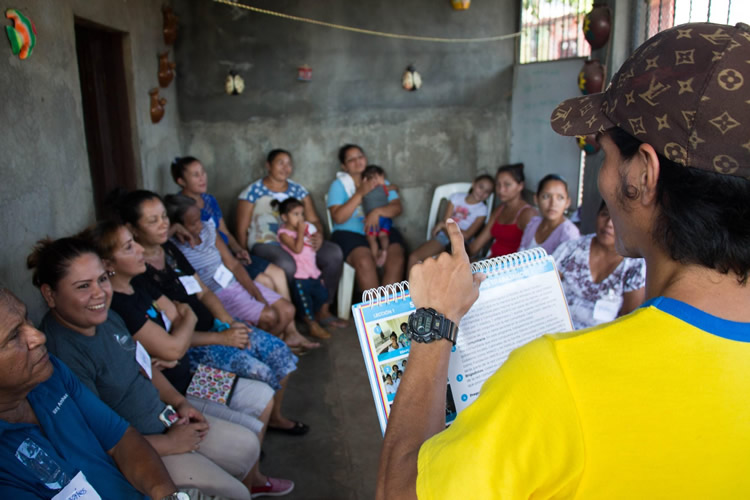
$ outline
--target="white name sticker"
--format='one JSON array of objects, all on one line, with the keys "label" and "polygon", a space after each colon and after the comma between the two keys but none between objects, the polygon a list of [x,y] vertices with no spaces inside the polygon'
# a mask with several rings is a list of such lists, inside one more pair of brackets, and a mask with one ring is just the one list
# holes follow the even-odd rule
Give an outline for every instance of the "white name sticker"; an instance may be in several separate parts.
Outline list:
[{"label": "white name sticker", "polygon": [[166,331],[169,332],[171,331],[172,322],[169,319],[167,315],[164,311],[160,311],[160,312],[164,326]]},{"label": "white name sticker", "polygon": [[611,321],[616,318],[621,306],[621,302],[618,297],[611,297],[607,298],[601,299],[595,303],[593,314],[593,318],[598,321],[605,322]]},{"label": "white name sticker", "polygon": [[52,500],[101,500],[100,496],[87,480],[83,472],[79,472],[58,494],[54,496]]},{"label": "white name sticker", "polygon": [[135,356],[136,360],[143,370],[144,370],[150,380],[152,377],[152,366],[151,357],[143,346],[139,341],[136,341],[136,351]]},{"label": "white name sticker", "polygon": [[202,291],[201,287],[197,280],[192,276],[180,276],[179,279],[188,295],[192,295]]},{"label": "white name sticker", "polygon": [[222,288],[226,288],[230,284],[233,277],[232,272],[227,269],[223,264],[220,264],[213,276],[213,278]]}]

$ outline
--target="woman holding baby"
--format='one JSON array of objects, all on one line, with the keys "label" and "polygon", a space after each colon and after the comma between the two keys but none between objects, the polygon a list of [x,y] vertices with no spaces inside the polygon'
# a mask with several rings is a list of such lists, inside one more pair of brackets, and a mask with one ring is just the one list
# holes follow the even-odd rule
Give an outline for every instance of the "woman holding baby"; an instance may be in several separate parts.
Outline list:
[{"label": "woman holding baby", "polygon": [[[391,219],[402,213],[402,206],[395,189],[380,174],[365,178],[363,174],[368,165],[364,151],[358,145],[348,144],[340,147],[339,156],[342,170],[329,188],[327,204],[330,211],[333,224],[331,240],[340,247],[347,262],[355,268],[358,287],[363,290],[401,281],[404,276],[405,248],[402,237],[395,227],[390,227],[384,236],[382,229],[382,219]],[[376,190],[385,191],[385,203],[366,212],[363,206],[363,199]],[[382,280],[378,276],[377,268],[381,261],[384,269]],[[377,237],[376,246],[371,248],[372,239]],[[371,241],[367,242],[369,232]]]},{"label": "woman holding baby", "polygon": [[277,265],[285,271],[288,281],[293,283],[296,267],[294,259],[282,249],[277,240],[277,233],[280,223],[278,209],[271,206],[273,200],[280,202],[292,197],[302,201],[306,219],[316,231],[309,237],[316,254],[316,263],[321,272],[321,276],[327,289],[329,298],[318,314],[318,322],[324,326],[343,327],[347,324],[330,313],[330,304],[335,296],[342,269],[343,258],[340,248],[332,243],[324,240],[323,227],[308,191],[304,187],[290,179],[294,168],[291,153],[281,149],[275,149],[268,154],[266,163],[267,175],[251,184],[240,193],[237,207],[236,228],[236,238],[240,245],[250,252]]}]

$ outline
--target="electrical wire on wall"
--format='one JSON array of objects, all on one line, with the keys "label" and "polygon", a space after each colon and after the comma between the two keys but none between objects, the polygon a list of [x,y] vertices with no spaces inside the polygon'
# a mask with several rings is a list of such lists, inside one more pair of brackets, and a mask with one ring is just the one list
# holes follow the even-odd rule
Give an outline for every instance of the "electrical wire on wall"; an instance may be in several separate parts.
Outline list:
[{"label": "electrical wire on wall", "polygon": [[361,34],[397,39],[401,39],[424,42],[445,43],[477,43],[501,41],[515,38],[520,36],[520,32],[494,36],[473,38],[454,38],[432,37],[411,35],[391,33],[359,28],[332,23],[286,14],[239,3],[231,0],[213,0],[214,2],[255,12],[298,22],[302,22],[330,28],[353,32]]}]

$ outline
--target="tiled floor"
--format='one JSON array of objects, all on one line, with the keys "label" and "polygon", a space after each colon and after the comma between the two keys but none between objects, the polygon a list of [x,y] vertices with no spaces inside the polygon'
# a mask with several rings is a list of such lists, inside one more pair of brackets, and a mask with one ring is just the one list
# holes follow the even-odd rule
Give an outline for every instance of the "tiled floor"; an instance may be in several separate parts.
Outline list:
[{"label": "tiled floor", "polygon": [[263,446],[265,457],[260,467],[264,473],[293,479],[296,484],[295,491],[283,498],[290,500],[362,500],[374,498],[378,458],[382,439],[353,321],[348,328],[331,330],[333,338],[324,342],[324,346],[300,358],[298,369],[291,377],[285,400],[284,411],[289,418],[298,419],[310,425],[311,429],[307,435],[299,437],[268,433]]}]

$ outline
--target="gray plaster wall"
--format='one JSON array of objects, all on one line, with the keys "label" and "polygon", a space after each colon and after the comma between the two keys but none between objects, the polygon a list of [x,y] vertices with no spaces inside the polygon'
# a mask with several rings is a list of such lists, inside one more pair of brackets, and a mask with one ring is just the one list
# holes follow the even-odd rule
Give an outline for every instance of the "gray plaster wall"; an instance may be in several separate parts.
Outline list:
[{"label": "gray plaster wall", "polygon": [[[291,150],[295,161],[294,179],[309,188],[321,217],[324,209],[323,196],[339,168],[336,152],[341,145],[350,141],[363,146],[370,162],[384,166],[391,181],[401,186],[405,213],[395,221],[413,247],[423,242],[432,191],[436,185],[457,181],[466,181],[507,161],[509,150],[509,117],[515,41],[462,44],[425,43],[368,36],[290,21],[210,2],[174,1],[183,32],[176,49],[179,70],[178,92],[184,153],[200,158],[209,172],[209,190],[219,199],[231,227],[238,194],[247,184],[265,174],[264,157],[273,147]],[[345,0],[314,2],[295,0],[258,0],[252,5],[289,14],[361,28],[414,35],[465,38],[513,33],[518,21],[518,1],[473,2],[470,11],[454,12],[448,1],[414,0],[407,2],[353,2]],[[408,64],[414,64],[425,82],[417,93],[401,90],[401,75]],[[244,78],[247,90],[240,96],[227,96],[223,87],[227,72],[233,69]],[[313,70],[313,82],[303,83],[296,80],[298,65],[309,64]]]},{"label": "gray plaster wall", "polygon": [[38,319],[44,309],[39,294],[30,282],[30,272],[26,270],[25,259],[35,242],[46,235],[55,238],[72,234],[94,221],[93,197],[84,130],[74,31],[75,18],[80,18],[114,30],[128,33],[125,52],[133,142],[141,186],[162,191],[171,181],[166,173],[166,166],[179,147],[178,113],[174,83],[160,93],[168,99],[166,115],[158,125],[150,122],[148,89],[157,86],[157,53],[163,50],[161,3],[150,0],[17,0],[2,6],[3,13],[9,7],[18,8],[34,22],[38,35],[36,47],[31,57],[23,61],[12,55],[6,40],[0,43],[0,99],[2,103],[3,132],[0,136],[0,171],[3,180],[0,184],[0,232],[3,236],[0,248],[0,280],[29,305],[32,318]]}]

